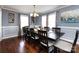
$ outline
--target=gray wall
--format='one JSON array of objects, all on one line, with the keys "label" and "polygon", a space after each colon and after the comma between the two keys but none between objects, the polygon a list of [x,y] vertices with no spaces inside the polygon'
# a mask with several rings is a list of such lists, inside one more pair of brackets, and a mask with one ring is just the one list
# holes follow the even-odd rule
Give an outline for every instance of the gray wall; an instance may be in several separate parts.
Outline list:
[{"label": "gray wall", "polygon": [[[3,26],[2,30],[2,34],[3,38],[11,37],[18,36],[19,28],[19,13],[18,13],[11,11],[3,9],[2,10],[2,28]],[[14,13],[15,14],[15,18],[14,23],[9,23],[8,18],[8,14],[10,13]]]},{"label": "gray wall", "polygon": [[[8,10],[2,9],[2,25],[3,29],[2,27],[2,33],[3,39],[6,38],[17,36],[21,34],[21,32],[19,31],[22,31],[18,29],[20,29],[20,14],[24,14],[22,13],[18,13]],[[27,14],[25,14],[29,16],[29,25],[32,27],[34,27],[34,24],[36,26],[37,24],[37,26],[41,25],[41,16],[40,16],[36,18],[35,19],[35,23],[33,23],[29,15]],[[10,13],[14,13],[15,14],[15,18],[14,23],[9,23],[8,20],[8,14]]]},{"label": "gray wall", "polygon": [[62,26],[75,27],[79,27],[79,23],[67,23],[61,22],[60,17],[61,17],[61,13],[67,11],[77,9],[79,9],[79,5],[75,5],[67,7],[61,9],[57,11],[57,26]]},{"label": "gray wall", "polygon": [[[18,26],[18,13],[12,12],[13,11],[4,10],[3,8],[2,13],[2,17],[3,21],[2,19],[2,25],[5,26]],[[14,23],[9,23],[8,20],[8,14],[10,13],[14,13],[15,15],[15,19]]]}]

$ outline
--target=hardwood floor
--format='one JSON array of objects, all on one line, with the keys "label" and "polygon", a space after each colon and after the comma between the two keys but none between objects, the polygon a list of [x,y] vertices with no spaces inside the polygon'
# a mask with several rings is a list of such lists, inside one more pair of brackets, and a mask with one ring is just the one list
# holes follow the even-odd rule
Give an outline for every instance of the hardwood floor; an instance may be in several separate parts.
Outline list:
[{"label": "hardwood floor", "polygon": [[[29,41],[27,38],[26,40],[22,38],[16,38],[18,37],[14,38],[5,39],[1,41],[0,42],[0,52],[3,53],[34,53],[45,52],[45,49],[44,52],[40,46],[39,41]],[[79,45],[77,45],[75,49],[75,52],[78,53],[79,53]]]},{"label": "hardwood floor", "polygon": [[79,53],[79,45],[76,45],[75,50],[76,53]]},{"label": "hardwood floor", "polygon": [[0,52],[5,53],[35,53],[40,51],[40,47],[38,42],[30,42],[26,39],[25,41],[22,37],[22,39],[18,38],[11,38],[9,39],[5,39],[0,42]]}]

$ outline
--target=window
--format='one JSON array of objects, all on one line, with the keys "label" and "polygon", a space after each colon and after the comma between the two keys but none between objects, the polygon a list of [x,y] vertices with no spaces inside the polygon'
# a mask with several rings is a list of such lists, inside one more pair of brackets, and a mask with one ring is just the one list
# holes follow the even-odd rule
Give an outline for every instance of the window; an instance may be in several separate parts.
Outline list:
[{"label": "window", "polygon": [[45,15],[43,16],[42,17],[42,27],[46,27],[46,15]]},{"label": "window", "polygon": [[21,24],[21,28],[25,26],[29,26],[29,22],[28,17],[27,15],[20,15]]},{"label": "window", "polygon": [[49,14],[48,17],[48,27],[53,28],[51,27],[56,27],[56,11],[55,13]]}]

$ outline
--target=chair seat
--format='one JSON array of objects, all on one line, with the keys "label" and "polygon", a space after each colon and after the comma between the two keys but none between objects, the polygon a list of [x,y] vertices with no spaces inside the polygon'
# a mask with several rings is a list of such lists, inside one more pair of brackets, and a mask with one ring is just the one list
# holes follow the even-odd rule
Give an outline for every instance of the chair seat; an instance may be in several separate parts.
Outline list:
[{"label": "chair seat", "polygon": [[[50,41],[48,41],[48,50],[49,54],[51,52],[53,52],[54,48],[54,46],[53,48],[54,42]],[[40,42],[43,46],[47,47],[47,44],[46,44],[42,42]]]},{"label": "chair seat", "polygon": [[42,45],[47,47],[47,44],[46,44],[42,42],[40,42]]},{"label": "chair seat", "polygon": [[49,53],[54,52],[54,46],[49,47],[48,53],[49,51]]},{"label": "chair seat", "polygon": [[48,45],[49,47],[55,44],[54,43],[53,41],[52,41],[48,41]]},{"label": "chair seat", "polygon": [[35,39],[39,39],[39,37],[37,36],[35,36]]},{"label": "chair seat", "polygon": [[[52,41],[48,41],[48,47],[55,45],[54,44],[54,42]],[[47,47],[47,44],[46,44],[42,42],[40,42],[41,44]]]},{"label": "chair seat", "polygon": [[37,36],[33,37],[30,38],[37,40],[40,38]]},{"label": "chair seat", "polygon": [[64,51],[71,52],[72,44],[68,42],[63,40],[61,40],[57,41],[54,45],[56,47]]}]

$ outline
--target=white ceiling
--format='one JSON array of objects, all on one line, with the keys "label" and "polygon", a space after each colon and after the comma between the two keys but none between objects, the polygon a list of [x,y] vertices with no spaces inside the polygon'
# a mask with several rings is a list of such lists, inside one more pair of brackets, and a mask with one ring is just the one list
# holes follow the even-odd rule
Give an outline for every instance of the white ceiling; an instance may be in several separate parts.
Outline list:
[{"label": "white ceiling", "polygon": [[[34,8],[33,5],[0,5],[1,8],[14,11],[22,13],[29,13],[33,12]],[[39,13],[46,13],[50,11],[52,11],[65,5],[36,5],[35,8],[36,12]]]}]

